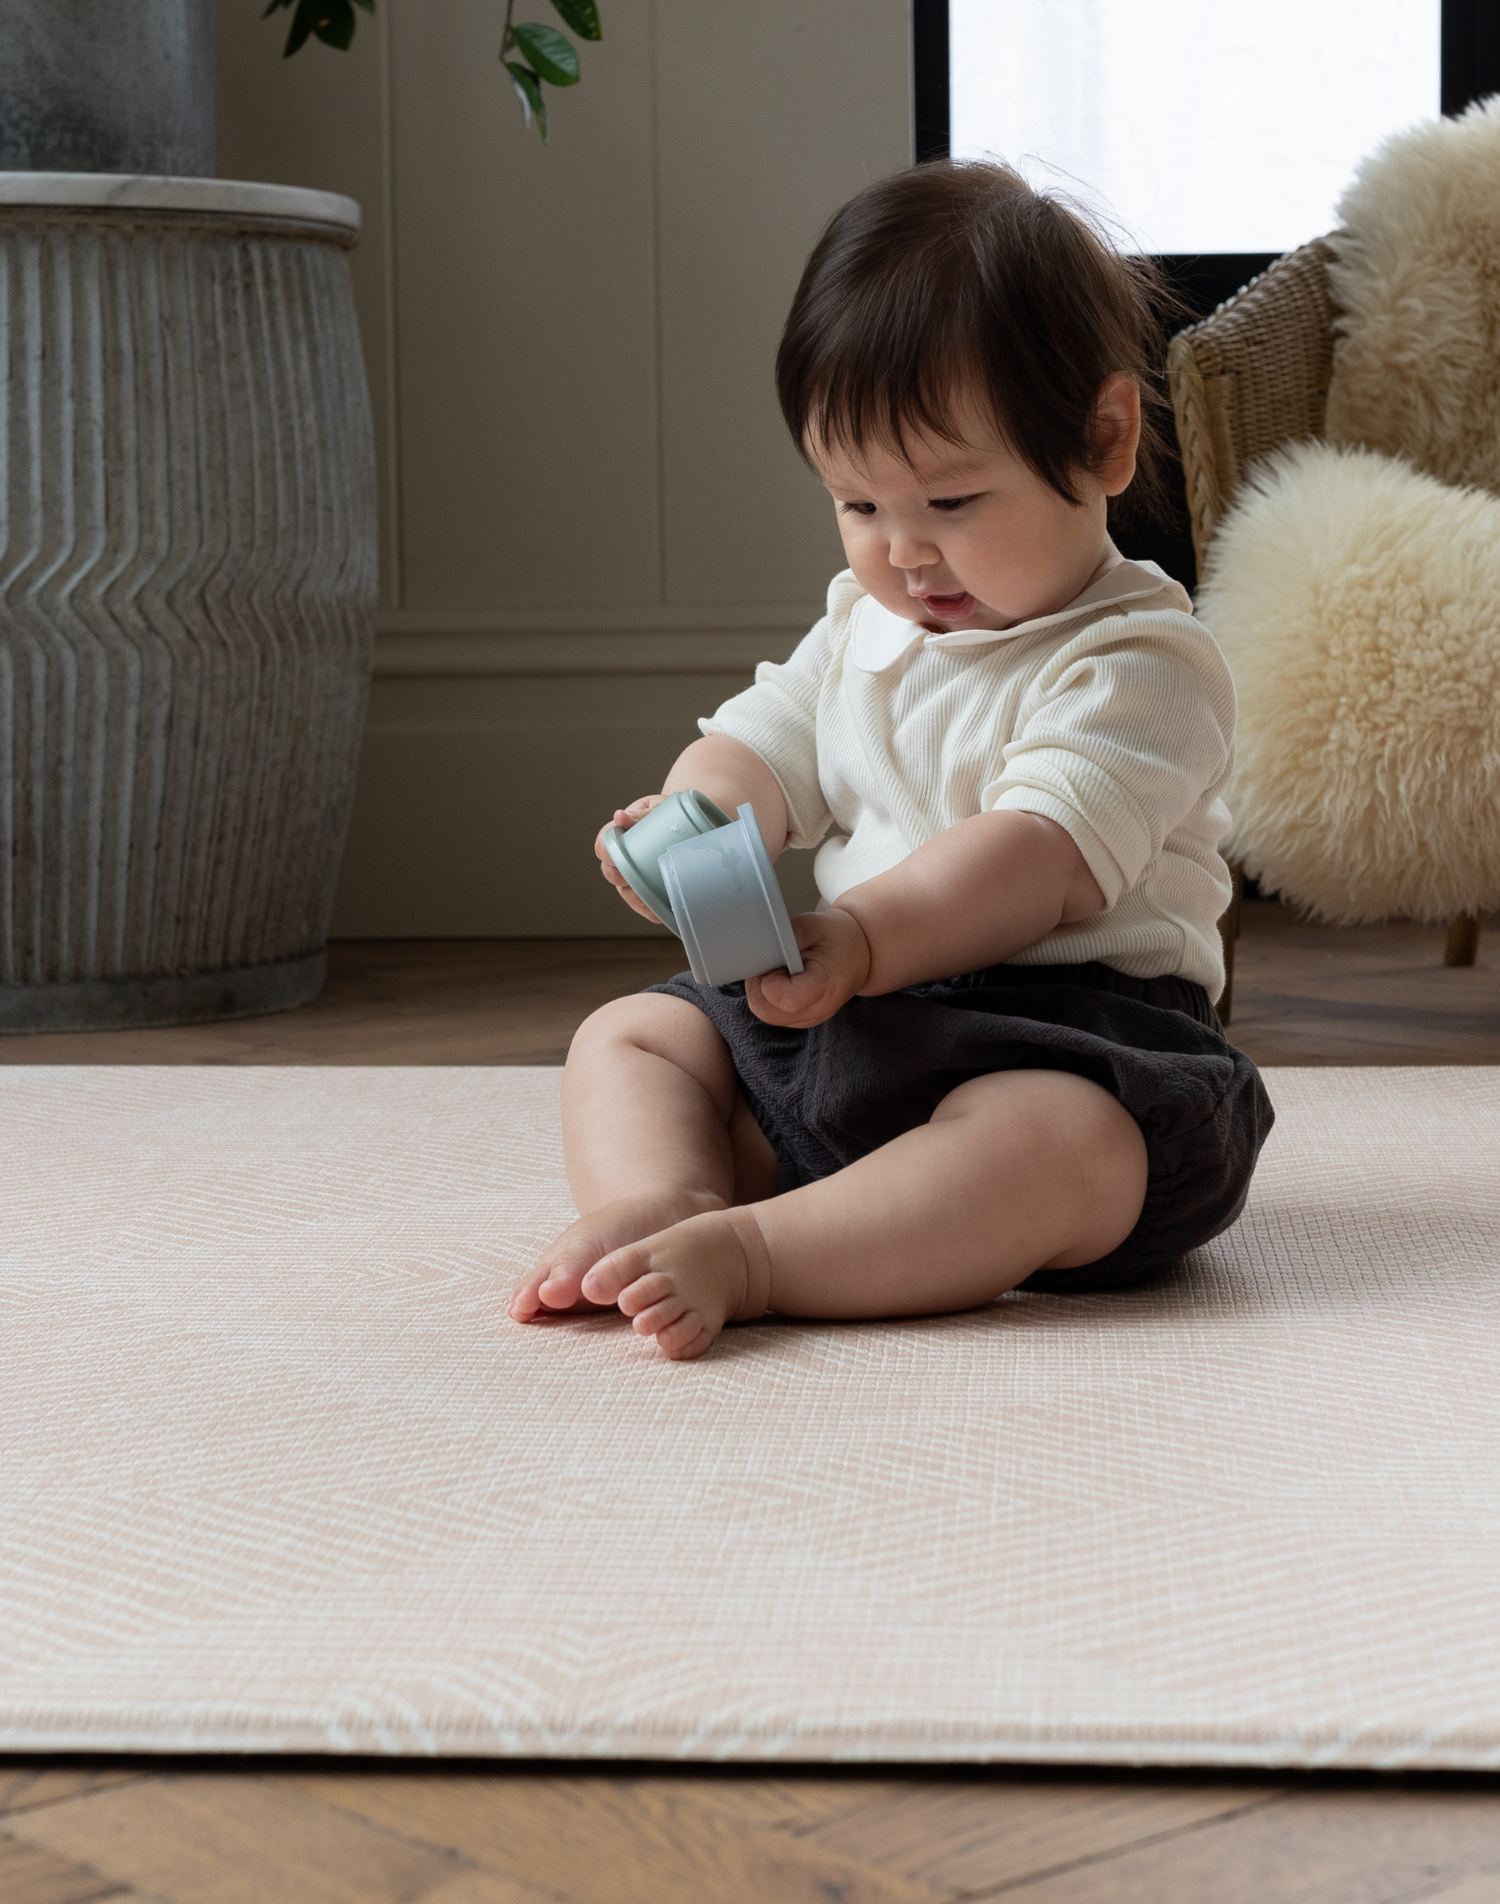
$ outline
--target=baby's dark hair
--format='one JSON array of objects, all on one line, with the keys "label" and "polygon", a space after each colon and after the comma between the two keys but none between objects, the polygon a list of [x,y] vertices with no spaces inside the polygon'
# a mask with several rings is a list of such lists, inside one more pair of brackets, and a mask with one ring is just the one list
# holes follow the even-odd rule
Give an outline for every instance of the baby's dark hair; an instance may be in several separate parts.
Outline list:
[{"label": "baby's dark hair", "polygon": [[818,439],[858,453],[874,440],[907,454],[909,431],[957,443],[954,404],[966,387],[986,397],[1000,436],[1058,495],[1077,505],[1076,474],[1104,461],[1095,439],[1095,406],[1103,382],[1119,372],[1135,380],[1142,394],[1142,435],[1129,513],[1158,515],[1171,506],[1163,472],[1166,402],[1159,388],[1166,316],[1176,301],[1148,261],[1123,256],[1072,207],[1030,187],[1017,171],[998,163],[931,161],[869,185],[833,215],[808,259],[786,323],[775,368],[784,419],[804,455]]}]

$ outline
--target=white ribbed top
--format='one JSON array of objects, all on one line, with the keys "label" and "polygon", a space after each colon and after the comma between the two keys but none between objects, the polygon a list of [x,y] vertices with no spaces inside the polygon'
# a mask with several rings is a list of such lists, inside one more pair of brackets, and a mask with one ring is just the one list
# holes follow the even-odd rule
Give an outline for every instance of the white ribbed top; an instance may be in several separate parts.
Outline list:
[{"label": "white ribbed top", "polygon": [[786,797],[794,847],[821,845],[814,865],[820,894],[827,900],[890,868],[939,831],[984,810],[1019,809],[1052,817],[1073,836],[1106,897],[1104,911],[1050,934],[1011,960],[1032,965],[1098,960],[1140,978],[1178,973],[1218,996],[1225,976],[1216,922],[1231,898],[1230,874],[1217,849],[1230,821],[1220,795],[1232,763],[1235,697],[1227,665],[1182,588],[1151,562],[1125,562],[1058,613],[1005,630],[933,634],[882,609],[847,570],[830,583],[826,612],[785,664],[761,663],[753,686],[726,702],[699,727],[749,745],[775,773]]}]

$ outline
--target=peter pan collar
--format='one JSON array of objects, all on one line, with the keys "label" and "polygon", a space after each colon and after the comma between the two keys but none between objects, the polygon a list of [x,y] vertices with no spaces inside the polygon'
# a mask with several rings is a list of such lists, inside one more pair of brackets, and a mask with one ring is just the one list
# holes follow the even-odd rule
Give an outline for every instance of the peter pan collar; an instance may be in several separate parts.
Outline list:
[{"label": "peter pan collar", "polygon": [[1158,597],[1160,606],[1191,612],[1191,600],[1184,589],[1151,560],[1121,562],[1083,592],[1063,610],[1000,630],[963,630],[933,634],[917,622],[899,617],[865,593],[852,607],[849,653],[857,666],[865,672],[881,673],[903,657],[919,640],[928,649],[950,650],[1004,643],[1080,620],[1107,604],[1111,612]]}]

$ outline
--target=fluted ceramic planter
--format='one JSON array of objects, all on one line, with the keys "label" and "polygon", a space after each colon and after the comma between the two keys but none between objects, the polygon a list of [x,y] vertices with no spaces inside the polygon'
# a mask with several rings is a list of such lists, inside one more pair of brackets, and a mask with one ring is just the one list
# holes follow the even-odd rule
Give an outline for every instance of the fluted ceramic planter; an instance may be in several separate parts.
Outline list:
[{"label": "fluted ceramic planter", "polygon": [[31,173],[0,174],[0,322],[5,362],[0,441],[0,1030],[15,1032],[165,1024],[278,1010],[309,1000],[323,983],[329,915],[350,810],[374,630],[376,521],[372,429],[346,256],[358,229],[358,206],[328,194],[210,180]]}]

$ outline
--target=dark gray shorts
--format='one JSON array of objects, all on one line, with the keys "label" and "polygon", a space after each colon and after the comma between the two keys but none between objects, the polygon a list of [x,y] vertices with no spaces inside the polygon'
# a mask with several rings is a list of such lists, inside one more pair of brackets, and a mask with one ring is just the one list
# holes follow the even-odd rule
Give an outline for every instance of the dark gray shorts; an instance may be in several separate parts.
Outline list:
[{"label": "dark gray shorts", "polygon": [[1124,1243],[1094,1264],[1033,1274],[1024,1287],[1058,1293],[1084,1293],[1127,1286],[1155,1275],[1232,1225],[1243,1207],[1258,1155],[1274,1117],[1257,1069],[1225,1037],[1203,987],[1177,977],[1136,979],[1097,962],[1070,966],[999,966],[879,997],[851,999],[832,1019],[808,1031],[767,1025],[750,1012],[743,985],[702,988],[686,973],[647,989],[682,998],[701,1009],[727,1042],[748,1106],[776,1152],[783,1191],[821,1179],[928,1120],[942,1099],[967,1079],[1003,1070],[1056,1069],[1087,1077],[1111,1092],[1140,1124],[1148,1153],[1148,1188],[1140,1220]]}]

